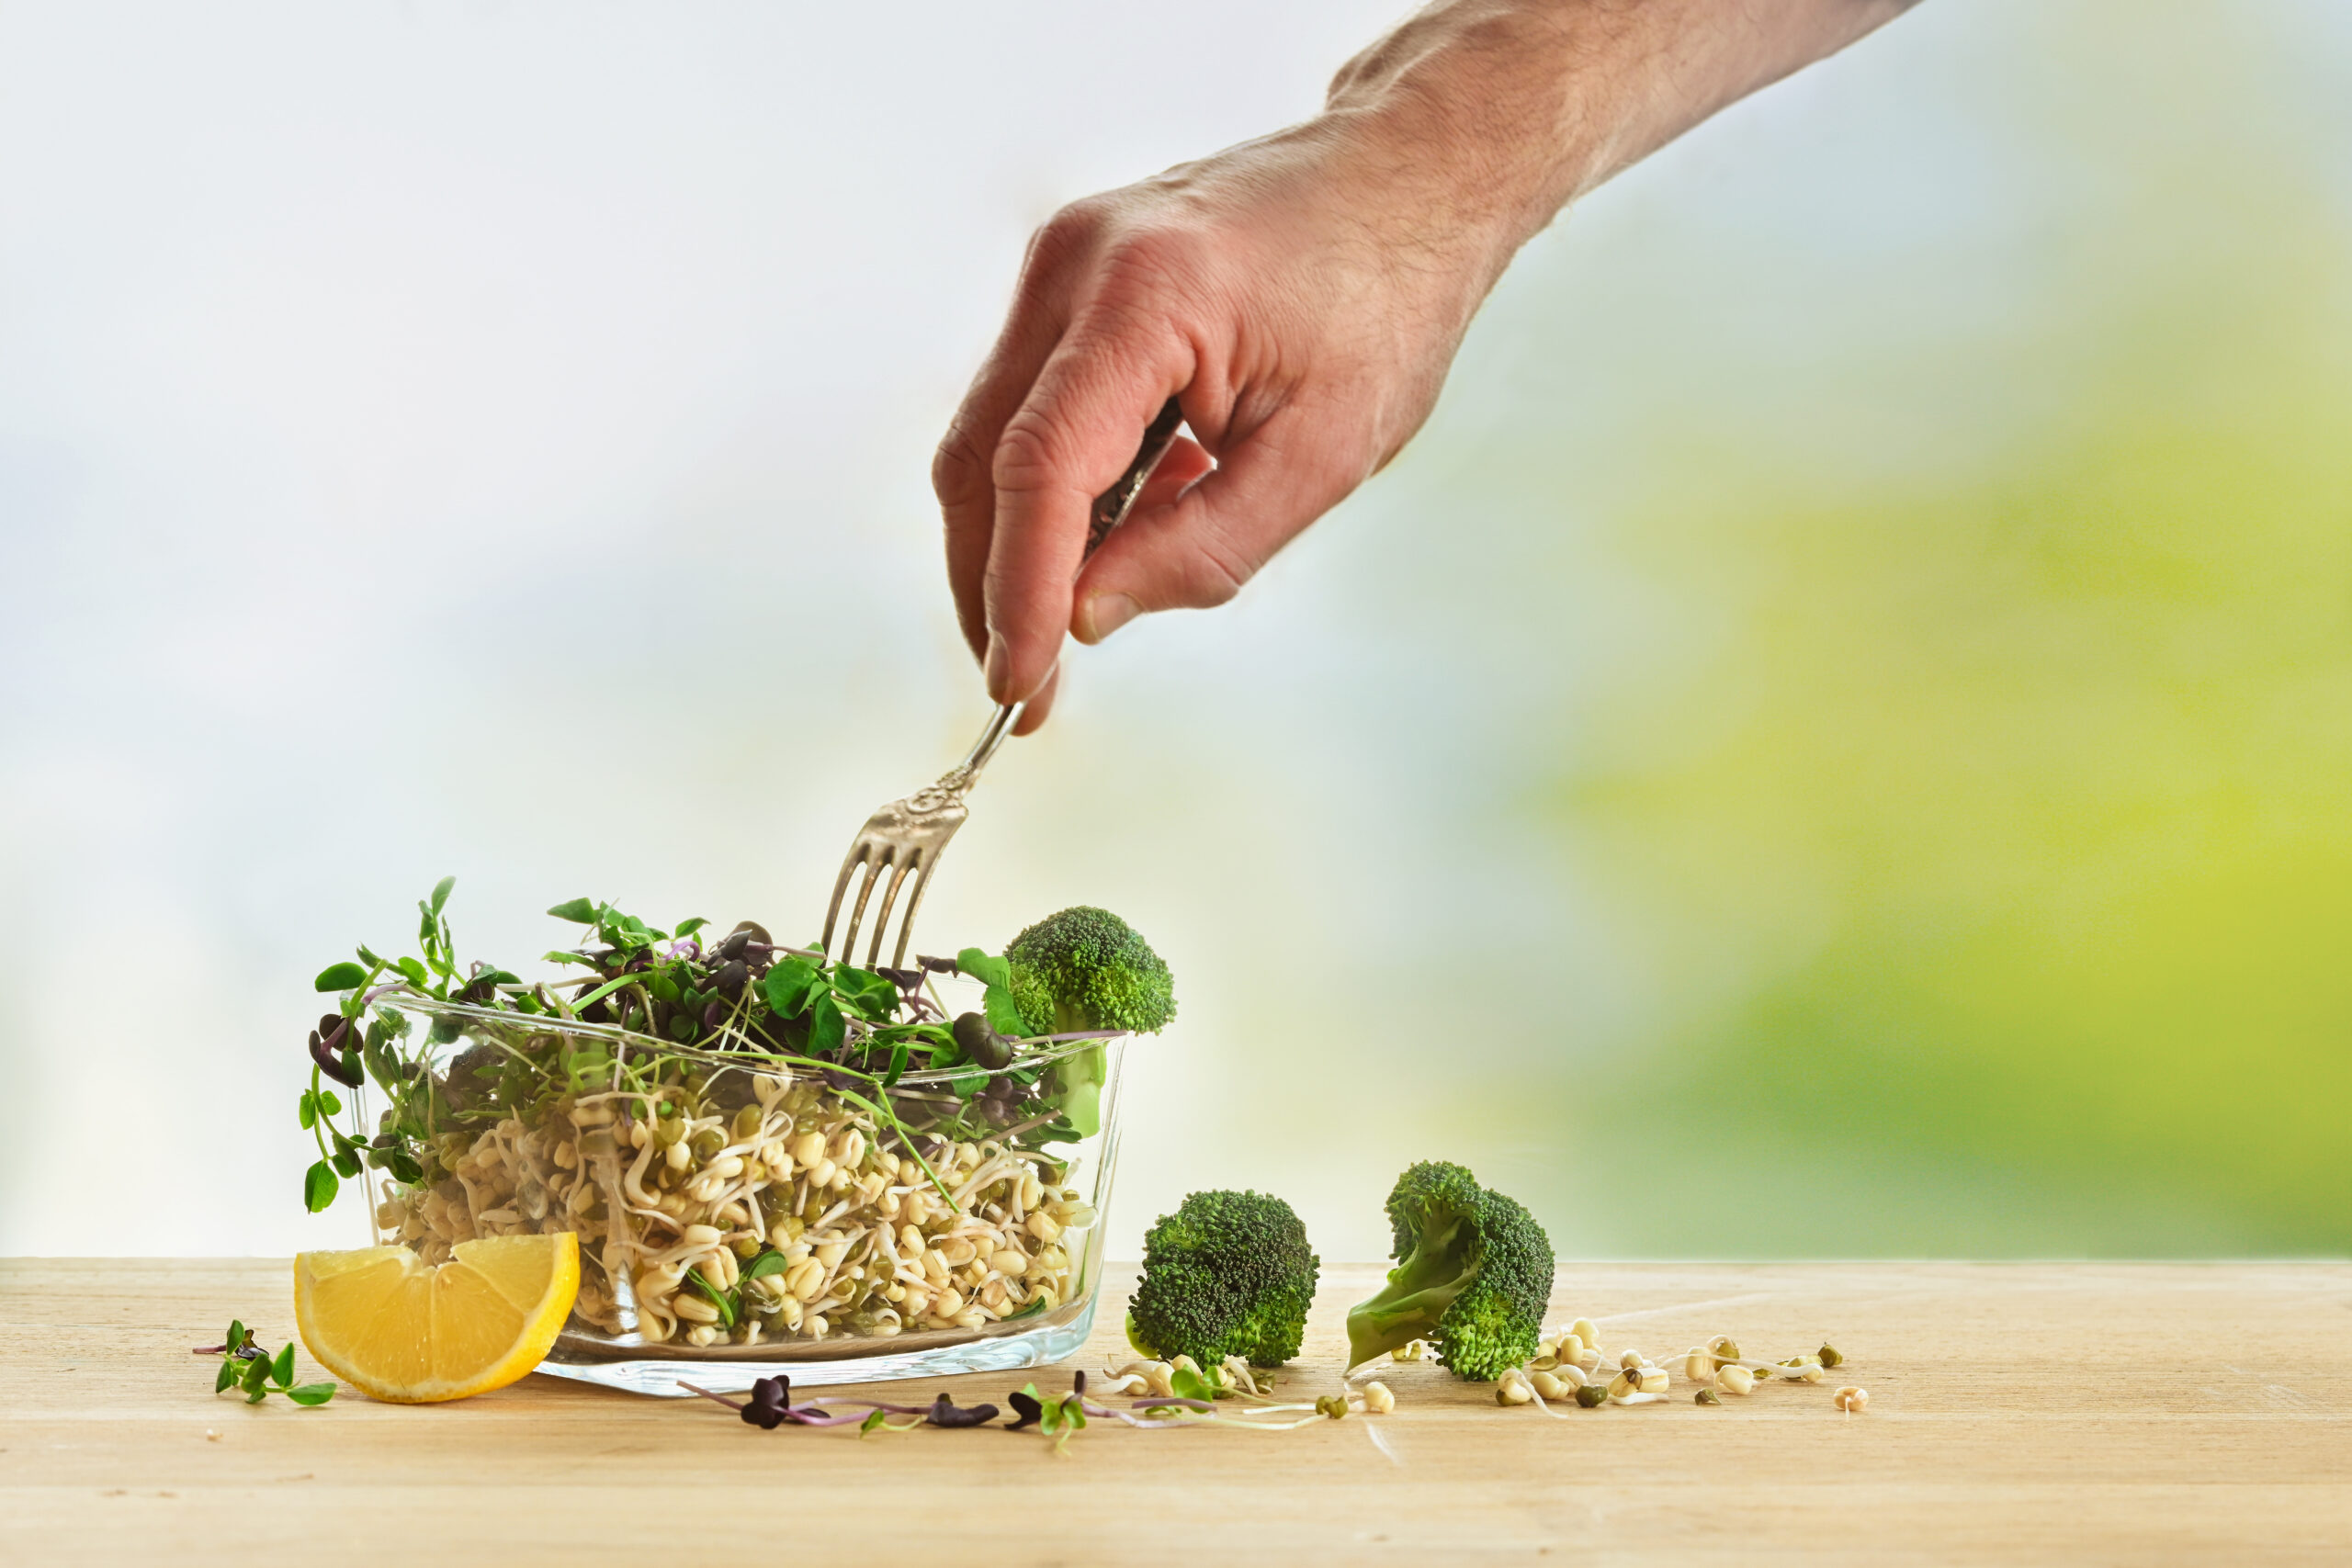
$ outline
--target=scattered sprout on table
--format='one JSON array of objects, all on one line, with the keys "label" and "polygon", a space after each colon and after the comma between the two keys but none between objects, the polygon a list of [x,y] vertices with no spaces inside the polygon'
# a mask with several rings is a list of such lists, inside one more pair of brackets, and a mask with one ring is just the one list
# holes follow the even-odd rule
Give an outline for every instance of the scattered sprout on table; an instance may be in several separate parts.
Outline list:
[{"label": "scattered sprout on table", "polygon": [[220,1345],[195,1348],[193,1354],[221,1358],[214,1390],[215,1395],[233,1389],[244,1395],[249,1404],[260,1404],[272,1393],[279,1394],[300,1406],[318,1406],[330,1401],[338,1390],[333,1380],[300,1385],[293,1383],[294,1345],[290,1340],[275,1358],[256,1347],[254,1334],[239,1320],[232,1320]]}]

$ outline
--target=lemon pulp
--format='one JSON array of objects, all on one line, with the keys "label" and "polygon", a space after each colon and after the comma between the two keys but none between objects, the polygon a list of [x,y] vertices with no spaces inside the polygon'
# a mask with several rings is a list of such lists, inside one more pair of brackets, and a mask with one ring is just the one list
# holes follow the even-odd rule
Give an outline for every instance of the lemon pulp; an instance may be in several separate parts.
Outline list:
[{"label": "lemon pulp", "polygon": [[577,1238],[570,1234],[482,1238],[457,1244],[449,1262],[427,1267],[408,1248],[394,1247],[300,1254],[294,1261],[298,1330],[314,1359],[340,1379],[379,1400],[431,1404],[505,1387],[531,1371],[549,1349],[571,1310],[580,1282]]}]

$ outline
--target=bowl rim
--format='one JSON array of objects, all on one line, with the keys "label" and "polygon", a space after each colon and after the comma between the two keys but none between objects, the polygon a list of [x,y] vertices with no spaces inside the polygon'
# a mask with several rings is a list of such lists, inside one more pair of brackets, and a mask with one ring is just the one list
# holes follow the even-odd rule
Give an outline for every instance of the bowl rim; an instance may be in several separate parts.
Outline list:
[{"label": "bowl rim", "polygon": [[[809,1058],[786,1058],[744,1051],[716,1051],[649,1035],[621,1026],[446,1000],[402,988],[373,997],[367,1005],[432,1017],[486,1022],[527,1032],[586,1037],[726,1068],[757,1072],[763,1063],[774,1062],[796,1077],[822,1072],[830,1067],[872,1081],[878,1091],[884,1088],[876,1075]],[[1019,1049],[1008,1066],[991,1071],[970,1066],[908,1069],[888,1086],[947,1087],[978,1074],[988,1078],[1015,1068],[1042,1067],[1081,1055],[1091,1049],[1133,1039],[1133,1031],[1095,1031],[1070,1037],[1039,1037],[1050,1043],[1035,1049]]]}]

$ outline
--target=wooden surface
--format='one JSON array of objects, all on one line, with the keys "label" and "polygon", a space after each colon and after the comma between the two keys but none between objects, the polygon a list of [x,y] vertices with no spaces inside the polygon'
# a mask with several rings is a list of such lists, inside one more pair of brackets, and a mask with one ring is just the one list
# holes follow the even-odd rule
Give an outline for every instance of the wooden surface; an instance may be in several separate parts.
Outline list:
[{"label": "wooden surface", "polygon": [[[1608,1344],[1665,1354],[1727,1331],[1751,1354],[1791,1355],[1833,1340],[1872,1400],[1860,1417],[1832,1409],[1831,1385],[1778,1384],[1715,1409],[1693,1405],[1678,1375],[1671,1403],[1544,1416],[1424,1364],[1390,1369],[1397,1413],[1279,1434],[1091,1427],[1058,1459],[1030,1436],[929,1430],[859,1440],[848,1431],[757,1431],[705,1403],[654,1401],[538,1376],[474,1401],[424,1409],[377,1405],[348,1391],[322,1410],[248,1406],[210,1393],[211,1365],[187,1353],[241,1314],[274,1344],[291,1335],[288,1266],[271,1261],[0,1261],[0,1562],[415,1562],[806,1563],[1442,1562],[1544,1558],[1589,1562],[2352,1562],[2352,1269],[2345,1266],[1589,1265],[1563,1269],[1556,1317],[1594,1316]],[[1344,1307],[1371,1290],[1377,1269],[1332,1267],[1290,1388],[1308,1397],[1330,1386]],[[960,1401],[1001,1397],[1020,1376],[888,1384],[898,1400],[952,1385]],[[1109,1310],[1087,1368],[1119,1356]]]}]

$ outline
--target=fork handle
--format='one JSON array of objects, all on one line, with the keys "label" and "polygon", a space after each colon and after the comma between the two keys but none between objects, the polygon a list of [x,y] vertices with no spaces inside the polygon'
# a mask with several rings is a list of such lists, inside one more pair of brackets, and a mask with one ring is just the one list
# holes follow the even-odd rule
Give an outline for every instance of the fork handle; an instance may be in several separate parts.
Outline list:
[{"label": "fork handle", "polygon": [[[1113,530],[1125,521],[1145,486],[1170,448],[1183,417],[1178,398],[1171,396],[1147,427],[1134,457],[1113,485],[1095,498],[1091,508],[1088,535],[1080,560],[1090,559]],[[956,770],[967,788],[1008,736],[1023,705],[1000,705],[979,738]]]}]

